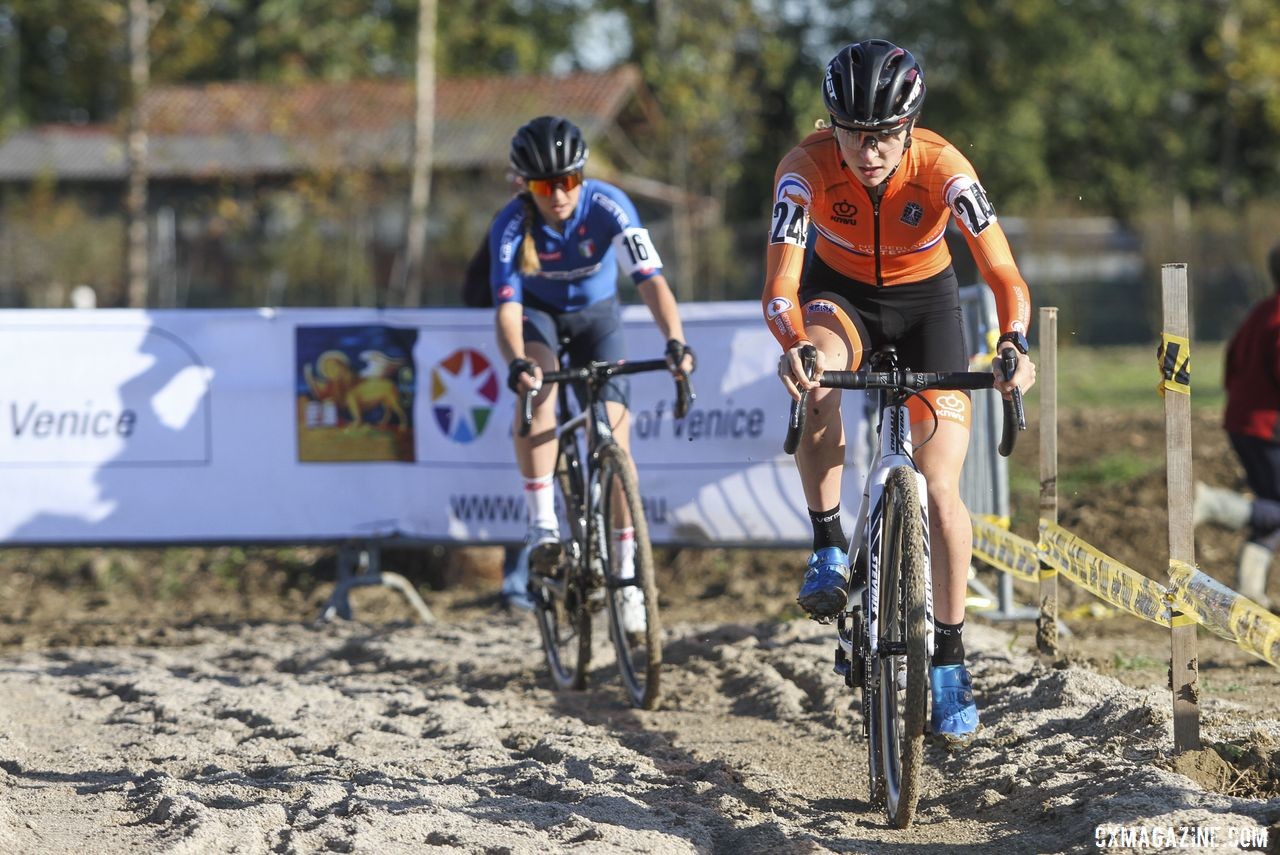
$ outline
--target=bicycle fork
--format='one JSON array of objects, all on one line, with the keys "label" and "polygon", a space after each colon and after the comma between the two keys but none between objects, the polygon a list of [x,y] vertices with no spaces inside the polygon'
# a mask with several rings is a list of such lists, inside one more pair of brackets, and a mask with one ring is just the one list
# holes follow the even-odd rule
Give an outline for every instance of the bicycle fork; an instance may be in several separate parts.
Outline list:
[{"label": "bicycle fork", "polygon": [[[931,568],[931,552],[927,490],[925,478],[915,467],[911,457],[909,417],[905,406],[885,407],[879,430],[880,443],[863,490],[852,552],[855,562],[865,562],[866,571],[862,587],[850,591],[849,604],[839,617],[834,669],[850,687],[862,687],[863,737],[869,737],[870,702],[879,686],[880,670],[877,666],[880,657],[904,655],[906,650],[881,650],[879,642],[879,614],[885,487],[891,472],[899,466],[910,467],[915,477],[921,517],[925,566]],[[931,571],[924,573],[926,653],[931,660],[934,651],[934,613]],[[897,689],[905,688],[905,672],[900,667],[896,673]]]}]

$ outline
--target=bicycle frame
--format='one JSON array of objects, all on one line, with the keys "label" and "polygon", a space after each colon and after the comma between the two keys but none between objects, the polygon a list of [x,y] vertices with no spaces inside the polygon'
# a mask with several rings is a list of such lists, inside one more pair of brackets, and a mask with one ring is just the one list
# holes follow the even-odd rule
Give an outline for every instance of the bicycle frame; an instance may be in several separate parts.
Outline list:
[{"label": "bicycle frame", "polygon": [[[553,679],[563,688],[583,689],[589,664],[592,615],[603,607],[608,609],[610,634],[618,659],[621,677],[633,704],[651,710],[660,698],[661,632],[651,548],[634,466],[627,451],[618,443],[601,392],[612,376],[668,369],[666,359],[635,362],[594,362],[582,367],[544,372],[543,381],[557,383],[554,438],[556,457],[555,478],[558,482],[571,535],[565,544],[564,575],[539,573],[536,581],[541,593],[534,607]],[[632,529],[634,571],[622,577],[622,560],[611,542],[611,531],[621,525]],[[677,376],[677,402],[672,412],[683,416],[694,397],[686,375]],[[527,436],[532,424],[532,392],[526,390],[521,400],[520,435]],[[573,382],[586,385],[579,412],[574,412],[568,397]],[[628,620],[635,624],[634,613],[626,610],[637,606],[645,611],[640,628],[626,628]],[[639,600],[629,595],[635,590],[642,592]],[[572,631],[562,636],[561,626]],[[576,647],[576,660],[569,651]]]},{"label": "bicycle frame", "polygon": [[[588,555],[573,556],[575,565],[580,562],[582,567],[591,569],[593,557],[605,554],[604,546],[598,542],[600,528],[595,511],[599,504],[599,471],[597,466],[600,450],[615,441],[604,400],[600,398],[594,386],[597,382],[593,377],[584,381],[588,385],[586,397],[587,405],[574,414],[569,401],[571,393],[569,382],[561,382],[557,391],[557,454],[564,453],[560,450],[567,443],[573,443],[575,452],[566,465],[580,469],[575,477],[582,488],[578,507],[565,509],[571,530],[575,535],[581,532],[581,542],[587,546]],[[585,460],[585,471],[581,471]]]},{"label": "bicycle frame", "polygon": [[[870,463],[857,515],[854,536],[850,552],[855,555],[862,549],[867,558],[868,575],[861,605],[868,624],[865,634],[869,636],[868,662],[878,655],[879,601],[883,494],[890,472],[899,466],[908,466],[915,472],[924,530],[924,549],[926,560],[930,560],[929,520],[926,481],[913,460],[909,415],[902,396],[892,396],[881,390],[880,420],[877,430],[879,443]],[[932,581],[927,575],[925,581],[927,611],[926,622],[928,653],[933,655],[933,608]],[[854,651],[842,632],[839,640],[847,655]]]}]

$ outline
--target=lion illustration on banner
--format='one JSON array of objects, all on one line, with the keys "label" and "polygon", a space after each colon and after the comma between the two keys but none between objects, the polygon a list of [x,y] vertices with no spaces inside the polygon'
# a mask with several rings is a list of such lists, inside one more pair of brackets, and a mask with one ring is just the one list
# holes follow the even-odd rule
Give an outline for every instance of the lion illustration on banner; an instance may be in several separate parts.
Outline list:
[{"label": "lion illustration on banner", "polygon": [[381,408],[380,427],[389,427],[394,416],[400,431],[407,430],[409,422],[401,403],[396,378],[406,361],[375,350],[365,350],[358,355],[365,367],[356,373],[347,354],[339,350],[327,350],[316,357],[314,370],[311,364],[304,365],[304,376],[312,397],[321,402],[331,401],[341,410],[345,410],[352,425],[358,427],[366,423],[365,415]]}]

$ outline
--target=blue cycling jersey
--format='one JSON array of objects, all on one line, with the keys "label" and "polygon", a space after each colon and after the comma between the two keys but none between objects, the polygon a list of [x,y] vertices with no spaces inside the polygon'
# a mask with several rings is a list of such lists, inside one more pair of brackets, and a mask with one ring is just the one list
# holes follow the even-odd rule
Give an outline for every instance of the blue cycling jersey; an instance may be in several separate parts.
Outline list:
[{"label": "blue cycling jersey", "polygon": [[548,226],[534,206],[533,234],[542,271],[526,276],[519,271],[520,248],[525,236],[526,203],[518,196],[506,205],[494,220],[489,233],[491,264],[490,282],[496,306],[509,302],[525,303],[526,295],[544,306],[561,311],[576,311],[616,294],[617,264],[638,284],[662,271],[661,261],[628,196],[618,188],[603,181],[587,180],[582,186],[578,206],[559,231]]}]

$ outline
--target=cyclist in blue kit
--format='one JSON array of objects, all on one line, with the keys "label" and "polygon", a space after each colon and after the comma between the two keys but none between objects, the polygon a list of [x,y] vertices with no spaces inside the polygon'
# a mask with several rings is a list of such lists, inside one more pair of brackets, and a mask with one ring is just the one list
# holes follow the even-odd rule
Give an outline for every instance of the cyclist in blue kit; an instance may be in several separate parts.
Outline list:
[{"label": "cyclist in blue kit", "polygon": [[[531,571],[548,572],[557,564],[560,552],[559,522],[554,509],[553,471],[556,459],[554,385],[542,386],[542,372],[556,369],[559,342],[566,339],[570,365],[626,358],[617,291],[617,266],[631,277],[667,343],[666,356],[673,373],[694,369],[694,353],[685,343],[677,303],[664,275],[661,260],[626,193],[611,184],[582,177],[589,149],[578,127],[564,117],[540,116],[521,126],[511,141],[510,164],[526,188],[499,212],[488,233],[498,347],[509,365],[508,386],[518,395],[536,389],[530,434],[514,437],[516,459],[523,479],[528,515],[526,546]],[[628,384],[624,378],[613,378],[604,393],[609,420],[618,444],[629,451]],[[626,587],[623,616],[627,631],[644,626],[643,593],[638,587]],[[622,578],[633,574],[634,531],[624,526],[617,533]]]}]

